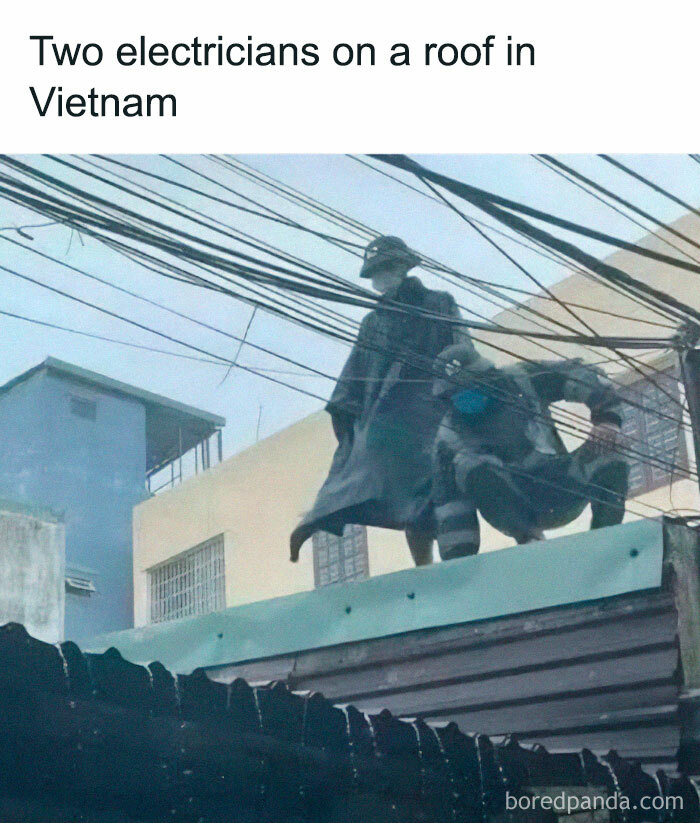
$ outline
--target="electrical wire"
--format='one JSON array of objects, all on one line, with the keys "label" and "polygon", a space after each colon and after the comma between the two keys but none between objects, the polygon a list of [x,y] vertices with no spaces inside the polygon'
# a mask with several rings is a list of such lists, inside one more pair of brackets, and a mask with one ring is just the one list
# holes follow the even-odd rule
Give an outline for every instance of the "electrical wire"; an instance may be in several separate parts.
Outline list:
[{"label": "electrical wire", "polygon": [[644,225],[625,212],[589,190],[586,186],[590,187],[628,208],[683,241],[700,249],[700,243],[674,228],[666,224],[649,213],[592,180],[561,161],[550,155],[533,155],[534,159],[543,164],[559,175],[618,213],[636,225],[642,228],[675,250],[679,251],[697,263],[700,261],[679,246],[671,242],[655,231],[651,231]]},{"label": "electrical wire", "polygon": [[[19,273],[15,271],[11,270],[6,267],[0,266],[2,268],[10,273],[12,273],[21,278],[29,281],[41,286],[70,299],[75,300],[80,303],[96,308],[94,304],[83,300],[63,291],[47,285],[35,279]],[[575,436],[580,435],[581,433],[585,434],[585,432],[572,424],[567,420],[558,420],[559,423],[565,426],[568,426],[569,433]],[[99,310],[111,315],[127,321],[132,323],[142,328],[148,328],[141,324],[130,321],[128,319],[100,307]],[[639,456],[648,458],[651,456],[638,452],[635,453]],[[302,364],[295,361],[290,361],[296,363],[296,365],[300,365],[303,368],[308,368]],[[502,398],[503,402],[509,402],[509,398],[507,397]],[[329,379],[333,379],[330,375],[326,374],[321,374]],[[227,361],[236,366],[235,360],[233,361]],[[517,409],[518,405],[522,405],[516,402],[514,405]],[[585,423],[587,422],[584,418],[579,418]],[[202,350],[194,346],[195,350],[202,351]],[[247,371],[255,371],[248,367]],[[178,340],[182,345],[187,345]],[[319,397],[318,394],[314,396]],[[12,242],[17,242],[15,241],[9,241]]]},{"label": "electrical wire", "polygon": [[700,216],[700,211],[685,201],[673,194],[663,187],[655,183],[609,155],[605,154],[598,154],[600,158],[642,183],[656,192],[662,195],[672,202],[682,206],[697,216]]},{"label": "electrical wire", "polygon": [[[588,324],[581,320],[578,316],[570,307],[566,306],[549,290],[544,288],[540,282],[530,273],[502,249],[494,240],[490,238],[477,226],[472,223],[467,215],[453,204],[446,198],[427,180],[421,177],[423,182],[434,194],[442,199],[459,216],[475,229],[480,235],[484,237],[500,251],[531,279],[563,308],[567,310],[571,315],[582,323],[589,332],[596,334],[595,330]],[[642,376],[649,380],[673,402],[677,402],[675,398],[655,383],[649,376],[644,374],[636,363],[617,349],[613,348],[618,357],[623,357],[628,364],[634,370]]]},{"label": "electrical wire", "polygon": [[[129,322],[127,318],[119,318],[122,319],[127,320],[127,322]],[[110,313],[114,316],[119,316],[113,314],[115,313],[107,312]],[[316,397],[318,397],[318,395],[313,395]],[[182,341],[177,341],[176,339],[176,342],[180,342]],[[80,301],[83,302],[85,301]],[[5,268],[4,266],[3,268]],[[35,280],[34,282],[36,282]],[[59,293],[61,293],[60,291]],[[279,382],[278,380],[277,382]],[[285,383],[284,385],[286,385]]]}]

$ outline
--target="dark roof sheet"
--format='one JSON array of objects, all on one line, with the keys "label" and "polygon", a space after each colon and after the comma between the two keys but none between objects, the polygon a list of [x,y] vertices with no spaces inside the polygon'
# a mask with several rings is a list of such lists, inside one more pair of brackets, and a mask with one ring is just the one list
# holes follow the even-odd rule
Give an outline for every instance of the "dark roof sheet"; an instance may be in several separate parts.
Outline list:
[{"label": "dark roof sheet", "polygon": [[[137,820],[152,819],[190,822],[323,820],[327,823],[348,823],[352,820],[430,821],[461,823],[498,818],[503,812],[506,790],[517,796],[530,796],[535,787],[565,787],[568,791],[621,792],[634,802],[642,795],[677,795],[683,797],[683,812],[670,812],[666,823],[690,823],[700,816],[698,793],[687,778],[652,777],[614,752],[601,759],[588,750],[554,754],[539,746],[523,746],[513,739],[493,741],[484,735],[464,734],[454,723],[434,724],[399,718],[388,711],[363,712],[352,706],[336,706],[316,692],[294,692],[278,682],[255,687],[238,678],[227,684],[212,682],[201,669],[189,675],[173,675],[159,663],[144,667],[126,661],[113,648],[100,655],[84,654],[72,642],[54,646],[32,639],[20,625],[8,624],[0,629],[0,766],[0,811],[9,823],[28,819],[27,810],[43,809],[44,819]],[[548,821],[546,816],[509,819]]]}]

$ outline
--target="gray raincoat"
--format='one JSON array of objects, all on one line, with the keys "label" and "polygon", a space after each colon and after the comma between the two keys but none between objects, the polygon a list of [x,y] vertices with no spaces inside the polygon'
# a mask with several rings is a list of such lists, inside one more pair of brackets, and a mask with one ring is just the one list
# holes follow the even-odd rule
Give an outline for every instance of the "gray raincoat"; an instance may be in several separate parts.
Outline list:
[{"label": "gray raincoat", "polygon": [[[318,529],[342,535],[345,524],[353,523],[403,530],[414,516],[421,498],[429,494],[432,443],[445,409],[444,402],[431,394],[433,361],[439,352],[453,343],[471,343],[466,328],[457,324],[395,311],[380,306],[364,318],[355,344],[339,378],[327,408],[333,419],[339,442],[326,480],[319,492],[313,507],[291,536],[292,559],[296,559],[300,545]],[[407,277],[397,288],[385,295],[385,299],[451,318],[461,317],[451,294],[427,289],[417,277]]]}]

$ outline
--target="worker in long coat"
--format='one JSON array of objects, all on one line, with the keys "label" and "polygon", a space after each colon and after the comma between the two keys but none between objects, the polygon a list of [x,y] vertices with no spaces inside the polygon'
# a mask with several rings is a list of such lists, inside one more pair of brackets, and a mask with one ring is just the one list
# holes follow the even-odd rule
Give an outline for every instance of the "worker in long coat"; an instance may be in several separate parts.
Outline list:
[{"label": "worker in long coat", "polygon": [[[429,497],[432,442],[445,409],[444,402],[431,394],[434,359],[449,344],[460,342],[471,347],[469,335],[459,323],[460,312],[451,294],[426,288],[419,279],[407,273],[421,261],[400,238],[384,236],[373,241],[367,246],[360,277],[371,278],[374,289],[382,294],[382,304],[364,317],[355,343],[326,408],[330,414],[338,445],[326,480],[319,492],[313,507],[290,536],[291,560],[297,561],[301,545],[319,529],[341,535],[347,523],[405,530],[408,542],[416,565],[432,562],[433,526],[420,524],[421,499]],[[416,313],[417,309],[435,316],[429,317]]]}]

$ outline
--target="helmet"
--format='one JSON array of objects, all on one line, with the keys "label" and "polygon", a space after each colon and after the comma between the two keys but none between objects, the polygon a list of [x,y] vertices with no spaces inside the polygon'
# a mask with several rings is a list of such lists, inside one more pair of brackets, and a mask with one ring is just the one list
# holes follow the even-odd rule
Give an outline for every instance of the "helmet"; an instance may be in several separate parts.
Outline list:
[{"label": "helmet", "polygon": [[421,263],[419,256],[410,250],[406,244],[401,238],[393,236],[380,236],[371,241],[365,249],[363,266],[360,272],[360,278],[370,278],[377,269],[396,262],[405,262],[409,269]]}]

